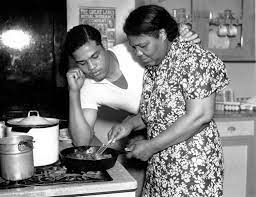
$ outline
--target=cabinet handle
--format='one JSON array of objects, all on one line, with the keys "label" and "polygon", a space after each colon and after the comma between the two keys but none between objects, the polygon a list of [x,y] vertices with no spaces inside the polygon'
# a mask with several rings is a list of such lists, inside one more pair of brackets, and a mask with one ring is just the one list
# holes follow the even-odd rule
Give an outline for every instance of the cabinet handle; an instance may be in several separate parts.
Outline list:
[{"label": "cabinet handle", "polygon": [[227,130],[231,133],[232,133],[237,129],[235,127],[231,126],[230,127],[229,126]]}]

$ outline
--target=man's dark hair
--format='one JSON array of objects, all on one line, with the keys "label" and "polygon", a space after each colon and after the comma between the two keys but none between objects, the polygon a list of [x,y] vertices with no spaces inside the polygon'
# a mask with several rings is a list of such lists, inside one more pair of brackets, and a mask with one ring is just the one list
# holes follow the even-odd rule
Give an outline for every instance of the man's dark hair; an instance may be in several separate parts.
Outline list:
[{"label": "man's dark hair", "polygon": [[142,34],[149,35],[158,38],[159,36],[159,30],[161,29],[165,29],[169,41],[171,41],[179,35],[178,26],[177,22],[174,19],[169,13],[169,12],[162,7],[155,5],[147,5],[139,7],[130,13],[125,22],[123,29],[127,36],[138,36]]},{"label": "man's dark hair", "polygon": [[68,55],[72,56],[72,53],[86,43],[90,41],[95,41],[97,45],[99,45],[103,46],[102,44],[101,35],[99,31],[95,28],[89,25],[83,24],[76,26],[69,30],[67,34],[64,46],[66,51],[68,54]]}]

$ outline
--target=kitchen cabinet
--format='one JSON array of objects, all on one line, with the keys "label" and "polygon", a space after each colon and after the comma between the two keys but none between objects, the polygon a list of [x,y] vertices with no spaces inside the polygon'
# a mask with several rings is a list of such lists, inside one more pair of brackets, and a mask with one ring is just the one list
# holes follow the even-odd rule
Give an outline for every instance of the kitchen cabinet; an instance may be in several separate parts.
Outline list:
[{"label": "kitchen cabinet", "polygon": [[247,114],[234,113],[232,114],[217,114],[215,118],[222,140],[224,155],[224,197],[252,197],[256,196],[255,183],[256,183],[255,170],[256,165],[255,154],[256,143],[255,134],[255,123],[256,115],[248,117]]},{"label": "kitchen cabinet", "polygon": [[203,47],[212,51],[220,57],[224,61],[255,61],[255,0],[192,0],[188,1],[184,0],[149,0],[146,4],[157,4],[164,7],[180,22],[186,23],[192,26],[193,30],[198,33],[202,41]]},{"label": "kitchen cabinet", "polygon": [[[198,32],[202,41],[203,46],[214,52],[216,54],[224,61],[255,61],[255,1],[253,0],[213,0],[194,0],[193,3],[193,29]],[[238,32],[234,35],[228,33],[233,26],[236,30]],[[222,31],[223,35],[217,35]]]}]

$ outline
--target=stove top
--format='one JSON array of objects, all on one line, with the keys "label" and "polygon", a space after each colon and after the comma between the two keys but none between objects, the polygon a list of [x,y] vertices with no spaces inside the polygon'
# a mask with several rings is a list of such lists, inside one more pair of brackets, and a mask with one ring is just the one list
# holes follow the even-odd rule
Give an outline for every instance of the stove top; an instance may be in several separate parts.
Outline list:
[{"label": "stove top", "polygon": [[17,188],[35,186],[45,186],[63,184],[85,183],[98,182],[109,181],[113,180],[107,172],[108,171],[91,171],[78,173],[68,172],[68,171],[65,166],[64,166],[60,164],[62,163],[58,162],[49,166],[35,167],[35,171],[33,176],[31,178],[23,180],[16,181],[12,181],[4,180],[4,179],[0,177],[0,189],[6,189]]}]

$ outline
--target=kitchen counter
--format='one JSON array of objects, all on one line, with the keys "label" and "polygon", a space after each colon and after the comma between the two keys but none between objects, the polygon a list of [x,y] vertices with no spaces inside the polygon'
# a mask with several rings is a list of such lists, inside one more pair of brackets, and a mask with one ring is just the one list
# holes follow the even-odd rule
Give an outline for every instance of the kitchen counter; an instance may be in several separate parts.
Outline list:
[{"label": "kitchen counter", "polygon": [[215,111],[214,119],[218,120],[223,119],[228,119],[230,120],[235,119],[233,120],[242,119],[244,120],[249,119],[256,119],[256,111],[242,111],[238,112],[222,111]]},{"label": "kitchen counter", "polygon": [[[118,161],[117,161],[114,167],[108,170],[107,171],[113,180],[112,181],[89,183],[82,183],[66,184],[46,186],[32,186],[23,188],[7,189],[0,190],[0,197],[9,197],[24,196],[28,197],[57,196],[92,196],[97,197],[95,196],[114,197],[135,197],[135,192],[137,188],[137,182]],[[61,147],[60,149],[70,146],[68,144],[64,144],[60,143]]]}]

